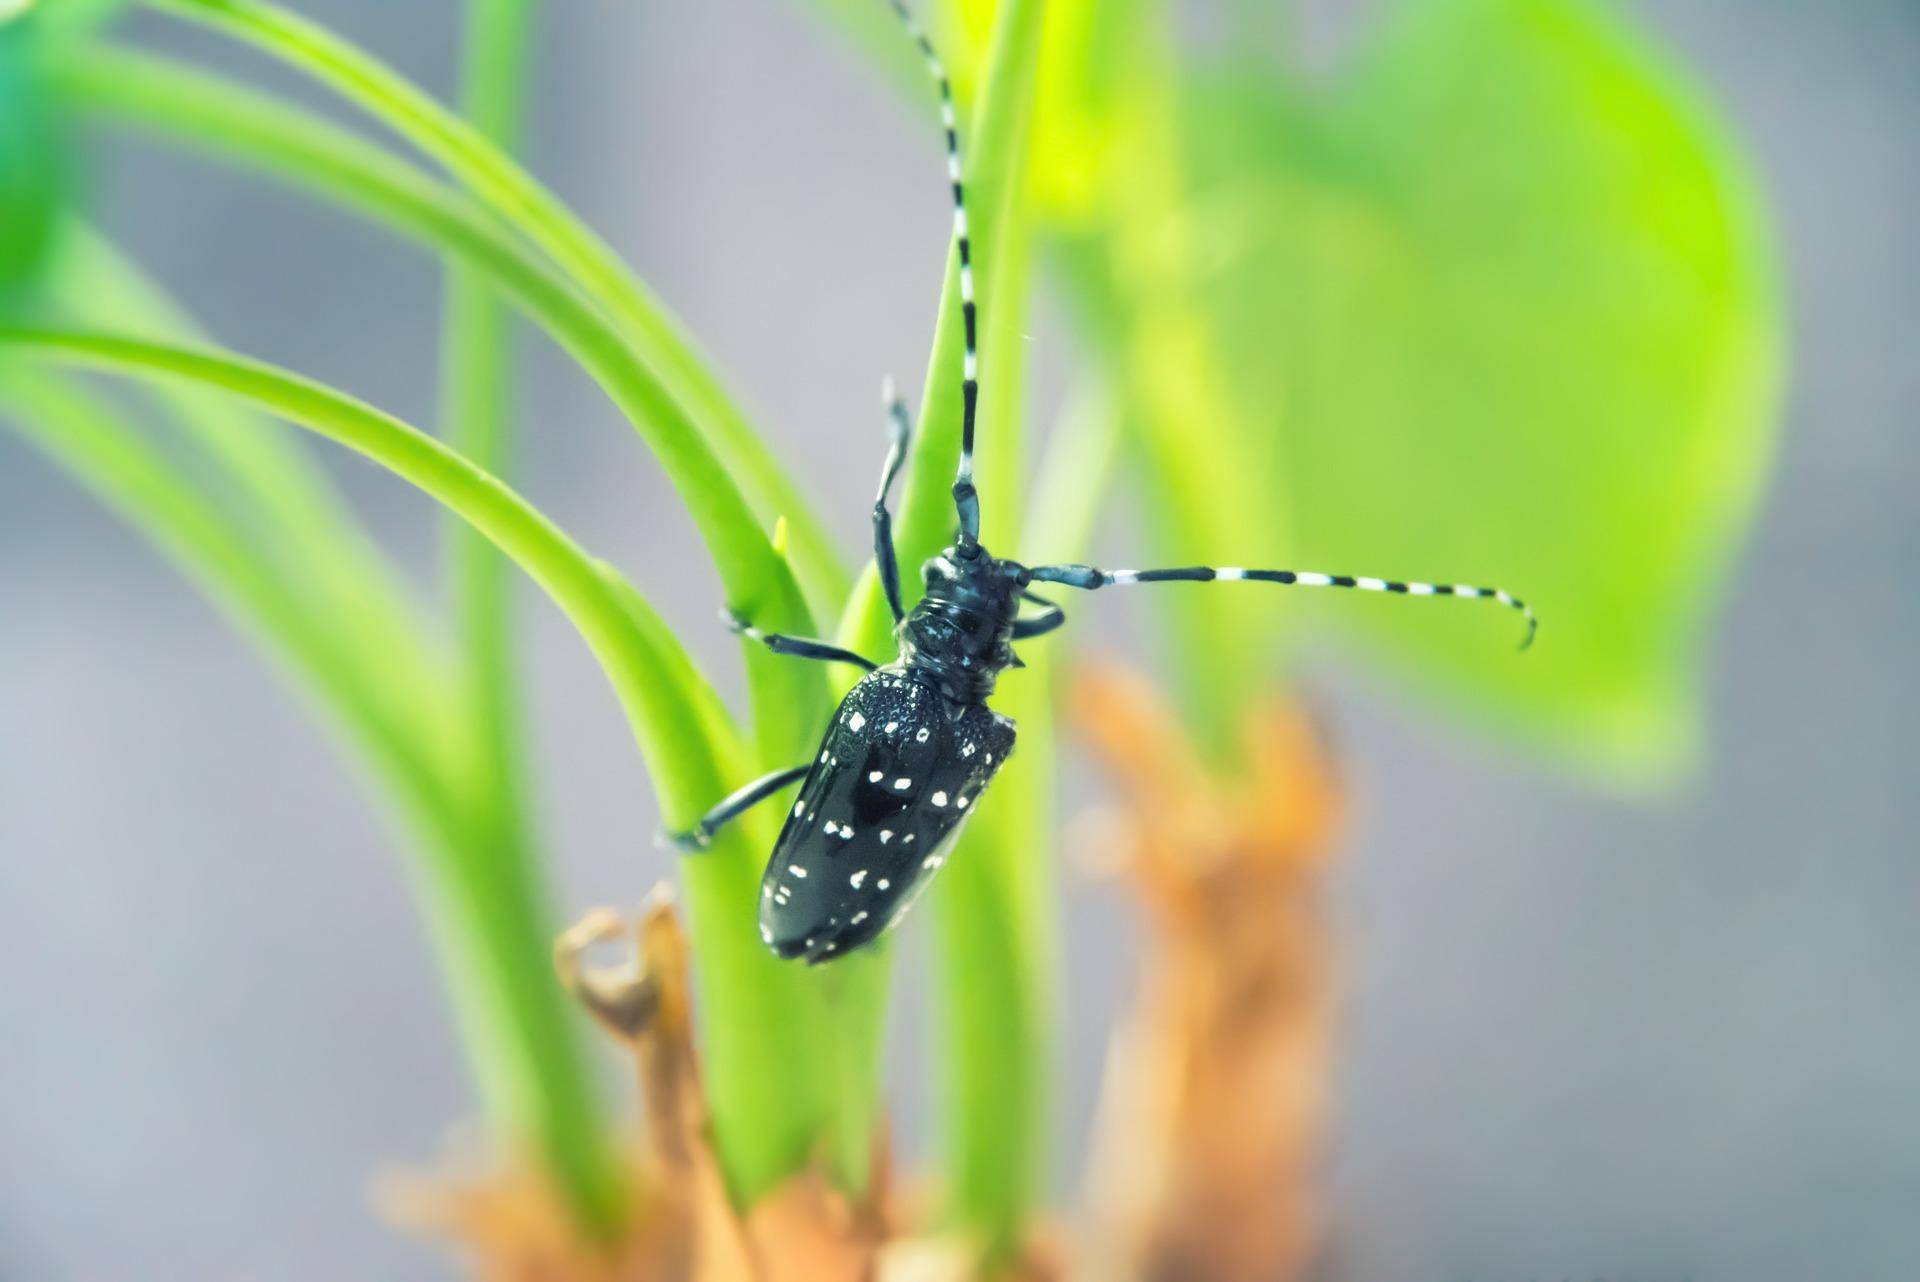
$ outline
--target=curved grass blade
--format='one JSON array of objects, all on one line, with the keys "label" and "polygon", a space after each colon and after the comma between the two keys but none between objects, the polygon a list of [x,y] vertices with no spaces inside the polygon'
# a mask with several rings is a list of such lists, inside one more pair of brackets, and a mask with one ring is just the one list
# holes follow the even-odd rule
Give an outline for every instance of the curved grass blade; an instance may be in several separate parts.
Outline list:
[{"label": "curved grass blade", "polygon": [[[76,103],[111,110],[117,118],[232,155],[343,202],[485,274],[492,285],[522,308],[594,378],[652,448],[695,517],[727,586],[730,606],[766,618],[797,618],[788,628],[808,629],[808,616],[785,566],[762,537],[719,461],[705,445],[669,390],[597,309],[466,200],[379,148],[263,94],[155,58],[90,53],[69,63],[62,82]],[[812,748],[808,736],[826,716],[824,675],[746,643],[749,680],[765,759],[784,763]]]},{"label": "curved grass blade", "polygon": [[[213,75],[142,56],[95,52],[68,65],[65,84],[76,101],[113,118],[228,155],[339,201],[478,269],[574,355],[628,413],[639,413],[636,389],[652,378],[603,317],[468,202],[371,144],[254,91],[225,83]],[[811,1010],[823,1005],[836,1031],[783,1054],[794,1075],[781,1119],[767,1119],[774,1087],[755,1066],[755,1039],[718,1038],[707,1062],[720,1148],[739,1190],[756,1192],[812,1155],[812,1143],[791,1140],[794,1123],[826,1126],[835,1173],[850,1190],[862,1187],[871,1151],[872,1100],[877,1099],[884,982],[853,982],[848,975],[873,973],[875,962],[844,962],[841,977],[815,976]],[[758,944],[750,920],[743,925],[724,907],[704,908],[727,887],[749,906],[757,889],[750,879],[735,885],[723,879],[695,890],[690,904],[706,1026],[712,1030],[738,1017],[761,1024],[778,1015],[761,1008],[764,997],[785,990],[768,986],[758,957],[731,955],[742,929]],[[774,734],[811,735],[820,724],[803,700],[768,694],[755,705],[777,709]],[[782,679],[804,679],[817,697],[819,676],[754,646],[753,661],[777,665]],[[741,758],[708,802],[759,768],[753,758]],[[740,831],[767,850],[774,836],[749,822]],[[830,1109],[805,1103],[815,1091],[841,1102]],[[736,1063],[732,1046],[745,1047]]]},{"label": "curved grass blade", "polygon": [[[283,573],[299,573],[303,587],[317,599],[311,608],[318,624],[331,630],[343,659],[360,665],[361,679],[381,689],[384,698],[405,709],[419,732],[440,726],[451,750],[457,737],[448,729],[455,693],[444,677],[448,656],[437,644],[426,619],[403,594],[397,572],[335,489],[296,442],[262,429],[229,399],[180,385],[155,388],[156,400],[216,470],[233,501],[242,505],[253,540],[277,551]],[[73,221],[63,234],[54,297],[62,314],[89,326],[108,326],[134,335],[203,341],[203,333],[193,318],[95,228]]]},{"label": "curved grass blade", "polygon": [[[0,326],[0,345],[12,354],[144,379],[188,381],[232,394],[375,461],[456,512],[531,576],[581,632],[625,710],[668,825],[686,826],[740,774],[726,746],[703,733],[719,707],[687,656],[643,598],[510,489],[435,439],[352,398],[277,369],[224,354],[82,332]],[[725,1038],[710,1038],[706,1065],[718,1145],[736,1197],[749,1201],[806,1162],[831,1111],[831,1086],[814,1045],[825,1020],[819,979],[780,962],[759,946],[754,920],[759,864],[771,837],[764,819],[725,833],[707,853],[685,865],[690,914],[702,936],[703,993]],[[522,959],[514,973],[525,983],[556,993],[543,954]]]},{"label": "curved grass blade", "polygon": [[[552,257],[618,324],[637,352],[652,366],[742,487],[756,517],[750,526],[767,539],[781,516],[787,520],[790,559],[812,602],[823,612],[843,601],[848,581],[843,562],[809,502],[765,447],[679,324],[610,247],[543,186],[466,123],[375,58],[314,23],[277,6],[253,0],[148,0],[150,5],[248,42],[341,94],[445,167],[493,210]],[[739,605],[755,604],[760,594],[745,583],[729,583]],[[801,626],[800,619],[777,620],[782,630]]]},{"label": "curved grass blade", "polygon": [[396,702],[388,685],[367,680],[367,669],[334,625],[327,607],[263,545],[261,525],[224,510],[188,474],[94,397],[49,374],[9,367],[0,377],[0,407],[18,431],[157,546],[295,679],[392,807],[433,891],[431,920],[487,1104],[502,1132],[533,1148],[559,1188],[593,1229],[607,1229],[623,1211],[624,1195],[567,1003],[527,965],[543,957],[552,928],[536,911],[542,898],[538,880],[504,878],[475,863],[487,835],[474,826],[466,773],[436,748],[458,740],[452,721],[430,722],[418,701]]}]

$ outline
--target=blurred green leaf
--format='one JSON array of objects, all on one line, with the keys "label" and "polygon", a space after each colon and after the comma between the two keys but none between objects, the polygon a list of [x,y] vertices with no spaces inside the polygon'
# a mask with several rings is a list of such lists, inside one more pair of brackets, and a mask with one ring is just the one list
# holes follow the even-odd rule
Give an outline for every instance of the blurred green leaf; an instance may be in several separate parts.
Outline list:
[{"label": "blurred green leaf", "polygon": [[47,88],[37,24],[24,20],[0,25],[0,301],[27,288],[44,267],[71,178],[65,122]]},{"label": "blurred green leaf", "polygon": [[20,27],[34,31],[37,37],[61,40],[86,37],[112,20],[130,6],[130,0],[0,0],[0,26],[8,23],[12,10]]},{"label": "blurred green leaf", "polygon": [[1226,75],[1196,87],[1187,118],[1197,239],[1212,249],[1201,284],[1233,400],[1252,432],[1272,443],[1273,505],[1287,525],[1274,547],[1305,568],[1501,584],[1532,601],[1543,621],[1537,650],[1518,659],[1507,644],[1514,620],[1493,610],[1300,596],[1297,606],[1336,623],[1452,694],[1607,769],[1646,777],[1685,761],[1694,740],[1702,626],[1766,472],[1781,378],[1780,317],[1759,206],[1743,164],[1686,82],[1618,21],[1577,0],[1449,0],[1407,6],[1363,51],[1349,77],[1323,97],[1297,100],[1271,78]]},{"label": "blurred green leaf", "polygon": [[86,38],[126,7],[127,0],[0,0],[0,301],[34,284],[48,262],[63,208],[70,203],[75,179],[74,144],[60,98],[46,74],[50,62],[74,41]]}]

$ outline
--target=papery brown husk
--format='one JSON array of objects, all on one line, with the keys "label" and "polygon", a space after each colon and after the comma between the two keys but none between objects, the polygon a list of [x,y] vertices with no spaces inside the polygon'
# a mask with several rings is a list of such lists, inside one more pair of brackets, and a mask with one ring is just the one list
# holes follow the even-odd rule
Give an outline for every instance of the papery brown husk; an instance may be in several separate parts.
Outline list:
[{"label": "papery brown husk", "polygon": [[[975,1276],[978,1253],[962,1240],[915,1234],[922,1215],[895,1178],[884,1150],[876,1156],[872,1198],[858,1201],[837,1190],[818,1167],[795,1175],[742,1213],[730,1202],[708,1134],[707,1112],[693,1039],[687,945],[668,892],[661,888],[631,928],[611,909],[591,912],[556,943],[560,979],[633,1059],[645,1108],[645,1137],[632,1156],[633,1213],[621,1237],[603,1243],[586,1241],[547,1185],[518,1169],[483,1170],[473,1163],[449,1172],[388,1178],[379,1196],[387,1215],[408,1228],[455,1244],[471,1261],[476,1275],[499,1282],[963,1282]],[[1061,1276],[1051,1253],[1037,1249],[1001,1273],[1006,1282],[1052,1282]],[[586,952],[632,935],[632,957],[616,966],[589,966]]]},{"label": "papery brown husk", "polygon": [[1316,1175],[1327,1093],[1332,997],[1330,946],[1321,901],[1323,873],[1342,814],[1342,797],[1316,726],[1295,708],[1279,707],[1249,715],[1243,777],[1226,785],[1204,768],[1172,710],[1140,676],[1111,666],[1085,665],[1071,693],[1075,718],[1120,786],[1121,810],[1109,834],[1117,866],[1147,913],[1140,991],[1111,1045],[1090,1172],[1086,1277],[1208,1282],[1270,1282],[1299,1275],[1315,1247],[1319,1216]]}]

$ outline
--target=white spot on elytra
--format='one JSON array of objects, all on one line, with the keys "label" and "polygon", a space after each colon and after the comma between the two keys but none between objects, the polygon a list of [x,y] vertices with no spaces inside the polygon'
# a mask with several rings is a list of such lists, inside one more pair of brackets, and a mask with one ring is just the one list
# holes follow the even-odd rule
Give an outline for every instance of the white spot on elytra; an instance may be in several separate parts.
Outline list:
[{"label": "white spot on elytra", "polygon": [[822,829],[826,834],[831,835],[836,831],[837,825],[835,821],[830,819],[822,825]]},{"label": "white spot on elytra", "polygon": [[797,879],[805,879],[808,875],[806,869],[798,865],[793,864],[789,864],[787,871]]},{"label": "white spot on elytra", "polygon": [[912,843],[916,838],[917,834],[909,833],[903,838],[903,845]]},{"label": "white spot on elytra", "polygon": [[961,754],[964,757],[970,757],[975,754],[976,749],[975,745],[970,742],[963,746]]},{"label": "white spot on elytra", "polygon": [[945,807],[948,803],[948,797],[945,791],[935,791],[932,795],[931,800],[932,804],[937,807]]},{"label": "white spot on elytra", "polygon": [[861,869],[852,874],[849,879],[851,886],[856,889],[860,888],[864,882],[868,874],[868,869]]},{"label": "white spot on elytra", "polygon": [[882,829],[880,833],[880,840],[883,845],[889,843],[894,834],[893,830]]},{"label": "white spot on elytra", "polygon": [[900,777],[895,779],[893,786],[897,790],[903,791],[907,789],[911,786],[911,779],[906,777]]},{"label": "white spot on elytra", "polygon": [[800,816],[804,811],[804,800],[796,801],[792,814],[796,817]]},{"label": "white spot on elytra", "polygon": [[849,922],[850,925],[857,925],[867,919],[870,914],[866,911],[862,910],[854,915]]},{"label": "white spot on elytra", "polygon": [[942,863],[942,857],[937,853],[928,855],[923,861],[923,868],[928,869],[936,869],[940,867]]},{"label": "white spot on elytra", "polygon": [[891,721],[886,724],[885,729],[885,733],[892,733],[898,729],[899,722],[895,721]]},{"label": "white spot on elytra", "polygon": [[867,721],[860,712],[856,711],[851,714],[847,723],[850,729],[857,732],[863,728]]},{"label": "white spot on elytra", "polygon": [[931,731],[926,727],[922,727],[916,734],[915,738],[917,742],[927,742]]},{"label": "white spot on elytra", "polygon": [[877,783],[883,778],[883,771],[870,771],[867,777],[869,782]]},{"label": "white spot on elytra", "polygon": [[877,889],[881,891],[886,891],[890,889],[890,880],[886,878],[881,878],[876,883]]},{"label": "white spot on elytra", "polygon": [[957,806],[963,809],[967,807],[969,803],[969,798],[963,795],[957,797],[956,802]]},{"label": "white spot on elytra", "polygon": [[827,763],[829,756],[827,751],[823,750],[820,755],[818,761],[821,765]]}]

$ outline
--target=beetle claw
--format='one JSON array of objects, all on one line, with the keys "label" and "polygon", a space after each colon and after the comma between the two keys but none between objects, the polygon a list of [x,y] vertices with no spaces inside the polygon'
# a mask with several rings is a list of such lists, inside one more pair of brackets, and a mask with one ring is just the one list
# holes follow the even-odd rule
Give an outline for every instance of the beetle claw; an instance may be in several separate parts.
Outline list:
[{"label": "beetle claw", "polygon": [[675,850],[683,854],[701,853],[711,847],[711,834],[697,828],[678,833],[662,827],[655,832],[655,847],[664,850]]}]

